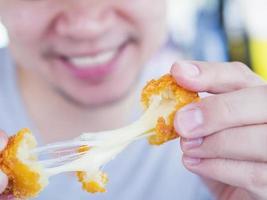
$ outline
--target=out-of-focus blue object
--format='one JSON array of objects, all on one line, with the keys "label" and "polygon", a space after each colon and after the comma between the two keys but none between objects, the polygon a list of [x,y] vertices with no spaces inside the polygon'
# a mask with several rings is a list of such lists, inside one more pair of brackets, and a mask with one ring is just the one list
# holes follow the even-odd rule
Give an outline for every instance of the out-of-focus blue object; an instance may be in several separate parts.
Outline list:
[{"label": "out-of-focus blue object", "polygon": [[170,36],[169,45],[176,46],[177,50],[178,51],[183,53],[186,59],[193,59],[215,61],[225,61],[228,59],[227,48],[227,44],[223,28],[221,22],[221,18],[220,5],[221,0],[201,0],[197,1],[193,0],[170,0],[169,16],[169,20]]},{"label": "out-of-focus blue object", "polygon": [[197,16],[196,33],[196,37],[192,46],[193,58],[198,60],[219,61],[224,61],[228,60],[227,51],[227,44],[223,28],[221,22],[221,18],[219,8],[219,1],[212,1],[214,2],[207,1],[207,4],[198,10]]}]

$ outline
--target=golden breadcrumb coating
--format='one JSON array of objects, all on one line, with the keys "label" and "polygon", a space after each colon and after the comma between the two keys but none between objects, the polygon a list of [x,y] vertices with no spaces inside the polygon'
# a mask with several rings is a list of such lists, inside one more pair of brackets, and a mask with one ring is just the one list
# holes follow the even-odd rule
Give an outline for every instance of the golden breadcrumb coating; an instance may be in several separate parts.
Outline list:
[{"label": "golden breadcrumb coating", "polygon": [[[77,172],[77,176],[80,183],[81,181],[82,185],[82,186],[84,190],[91,193],[95,193],[99,192],[101,193],[106,192],[105,185],[107,184],[108,180],[107,174],[100,171],[92,178],[93,179],[88,178],[88,176],[86,172]],[[96,176],[98,177],[95,177]]]},{"label": "golden breadcrumb coating", "polygon": [[185,105],[199,100],[198,94],[195,92],[189,91],[177,85],[176,81],[170,74],[166,74],[157,80],[151,80],[143,89],[141,97],[141,101],[145,108],[148,108],[151,102],[153,96],[161,96],[161,98],[168,100],[175,100],[176,105],[174,110],[169,116],[167,120],[162,117],[159,118],[156,125],[155,130],[154,130],[156,134],[149,137],[148,140],[150,144],[155,145],[159,145],[164,143],[170,140],[177,138],[178,136],[174,129],[173,124],[175,114],[175,110],[176,111]]},{"label": "golden breadcrumb coating", "polygon": [[3,172],[8,175],[9,181],[8,186],[4,192],[4,194],[11,194],[17,198],[21,198],[22,199],[34,197],[44,188],[47,183],[47,179],[41,173],[41,167],[37,163],[37,158],[29,155],[27,151],[32,148],[36,147],[36,142],[34,138],[28,129],[22,129],[15,135],[9,138],[8,144],[5,149],[1,152],[0,157],[0,167]]},{"label": "golden breadcrumb coating", "polygon": [[[99,192],[101,193],[106,192],[105,185],[106,185],[108,181],[108,175],[100,171],[98,171],[97,175],[94,176],[94,179],[89,179],[86,171],[78,171],[80,172],[76,172],[77,178],[78,176],[78,181],[82,183],[82,188],[86,191],[91,193],[95,193]],[[83,146],[81,146],[78,150],[78,152],[82,152],[89,151],[90,149],[90,147],[85,145]]]}]

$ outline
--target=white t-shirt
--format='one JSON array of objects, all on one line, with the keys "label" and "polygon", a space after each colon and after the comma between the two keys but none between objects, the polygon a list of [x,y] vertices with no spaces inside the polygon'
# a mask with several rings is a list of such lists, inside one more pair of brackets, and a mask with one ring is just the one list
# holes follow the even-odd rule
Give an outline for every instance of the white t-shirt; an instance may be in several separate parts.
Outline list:
[{"label": "white t-shirt", "polygon": [[[159,147],[149,146],[146,140],[142,140],[131,145],[114,160],[105,166],[104,171],[109,175],[109,180],[106,193],[93,195],[83,191],[80,184],[73,175],[62,174],[51,178],[49,184],[44,190],[36,199],[41,200],[47,199],[60,200],[141,200],[170,200],[174,199],[185,200],[207,200],[212,198],[198,177],[189,172],[182,166],[181,159],[181,152],[179,146],[178,140],[170,142]],[[32,129],[38,139],[38,133],[34,132],[34,127],[26,111],[17,86],[15,67],[7,49],[1,49],[0,52],[0,116],[0,128],[4,130],[9,134],[13,134],[21,128],[26,127]],[[167,68],[161,68],[162,63],[159,58],[157,62],[152,62],[152,64],[157,64],[156,68],[148,66],[145,71],[140,81],[141,86],[144,82],[157,74],[161,74],[168,71],[170,64],[175,60],[169,59],[171,61],[166,64]],[[167,53],[162,55],[169,58],[174,58],[171,54]],[[136,118],[137,114],[133,114],[132,118]]]}]

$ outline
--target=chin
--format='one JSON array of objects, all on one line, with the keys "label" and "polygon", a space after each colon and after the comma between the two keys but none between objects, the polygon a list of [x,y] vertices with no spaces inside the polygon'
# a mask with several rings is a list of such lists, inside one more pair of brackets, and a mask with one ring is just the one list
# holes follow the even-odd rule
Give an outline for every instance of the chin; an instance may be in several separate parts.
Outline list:
[{"label": "chin", "polygon": [[68,101],[81,107],[99,107],[118,103],[122,101],[135,91],[136,86],[139,80],[140,74],[142,70],[139,68],[134,68],[134,66],[128,65],[127,70],[124,70],[119,73],[119,72],[110,76],[106,79],[98,82],[76,80],[70,79],[65,79],[65,81],[60,81],[59,87],[58,91],[63,98]]}]

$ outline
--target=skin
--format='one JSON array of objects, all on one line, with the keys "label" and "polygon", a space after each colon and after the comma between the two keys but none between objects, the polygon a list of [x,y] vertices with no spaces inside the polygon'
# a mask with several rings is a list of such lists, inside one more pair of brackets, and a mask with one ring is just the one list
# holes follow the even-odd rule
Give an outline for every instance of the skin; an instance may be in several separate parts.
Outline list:
[{"label": "skin", "polygon": [[[10,47],[13,56],[21,70],[28,74],[29,78],[36,76],[62,95],[68,99],[85,106],[98,104],[102,105],[109,102],[115,101],[120,98],[128,92],[130,87],[136,80],[143,65],[158,48],[162,43],[165,36],[165,14],[164,9],[165,2],[161,0],[153,1],[153,10],[149,6],[153,0],[148,0],[144,3],[139,0],[134,2],[130,1],[103,1],[98,2],[92,1],[84,1],[60,0],[56,1],[48,0],[41,0],[35,1],[25,0],[14,0],[8,1],[0,0],[0,6],[1,20],[8,30],[10,39]],[[65,67],[61,62],[61,57],[74,57],[94,54],[108,51],[112,49],[121,47],[121,45],[125,45],[122,54],[116,63],[116,69],[109,72],[77,76]],[[144,10],[150,10],[150,15],[145,14]],[[112,89],[116,87],[116,91]],[[111,89],[112,93],[108,93]]]},{"label": "skin", "polygon": [[[13,56],[18,66],[18,72],[21,93],[27,110],[33,121],[46,142],[73,137],[84,129],[90,131],[119,127],[123,124],[128,113],[121,112],[117,116],[118,110],[127,110],[133,99],[134,91],[130,89],[134,85],[143,65],[163,42],[165,34],[165,15],[164,11],[165,1],[160,0],[134,1],[84,1],[60,0],[56,1],[48,0],[29,1],[25,0],[0,0],[0,9],[1,19],[8,30],[11,42],[10,47]],[[266,184],[267,180],[266,169],[266,130],[267,114],[265,110],[267,89],[264,82],[240,63],[221,63],[185,62],[173,65],[171,72],[179,84],[186,88],[199,92],[203,91],[216,94],[197,103],[188,106],[176,114],[175,127],[182,137],[181,146],[184,153],[183,162],[186,168],[202,177],[218,199],[266,199]],[[82,53],[89,54],[121,44],[121,39],[128,44],[127,48],[116,64],[116,68],[110,72],[95,76],[89,75],[78,77],[58,63],[57,58],[64,56],[72,56]],[[1,173],[0,180],[0,192],[5,189],[7,182],[7,177]],[[1,149],[5,147],[8,137],[1,131]],[[50,132],[57,129],[57,134]],[[145,14],[148,9],[151,15]],[[65,123],[71,120],[71,124]]]},{"label": "skin", "polygon": [[231,63],[220,63],[194,62],[180,63],[173,65],[171,72],[179,84],[189,89],[199,92],[209,92],[217,95],[215,95],[204,98],[200,102],[191,104],[176,113],[175,122],[175,127],[182,137],[181,142],[181,147],[184,153],[183,158],[183,163],[187,169],[203,178],[214,194],[219,199],[233,200],[238,199],[250,200],[255,199],[260,200],[267,199],[267,163],[266,147],[267,127],[267,114],[266,109],[267,95],[267,85],[245,65],[237,62]]},{"label": "skin", "polygon": [[[127,1],[120,0],[106,1],[87,1],[59,0],[55,1],[49,0],[12,0],[8,1],[0,0],[0,9],[1,19],[8,31],[10,39],[9,47],[18,66],[19,84],[22,96],[29,115],[45,142],[49,142],[76,137],[79,132],[95,131],[116,128],[126,124],[130,111],[129,107],[135,99],[135,85],[143,66],[160,47],[164,43],[166,31],[165,14],[165,0]],[[62,63],[62,58],[67,58],[81,56],[91,56],[123,47],[113,64],[108,63],[103,73],[96,72],[84,73],[75,73]],[[146,14],[145,10],[149,10],[150,15]],[[150,7],[153,1],[154,7]]]},{"label": "skin", "polygon": [[[117,128],[128,123],[131,107],[136,99],[136,83],[144,65],[165,42],[166,32],[165,0],[128,1],[122,0],[101,1],[85,0],[74,1],[70,0],[9,0],[0,0],[0,11],[1,21],[7,28],[10,40],[9,48],[17,65],[18,84],[23,101],[29,116],[42,139],[45,143],[74,138],[82,132],[86,132]],[[93,64],[93,70],[85,71],[75,66],[69,66],[70,57],[93,56],[119,49],[112,60],[102,64]],[[0,178],[0,192],[4,190],[8,178],[3,174]]]}]

